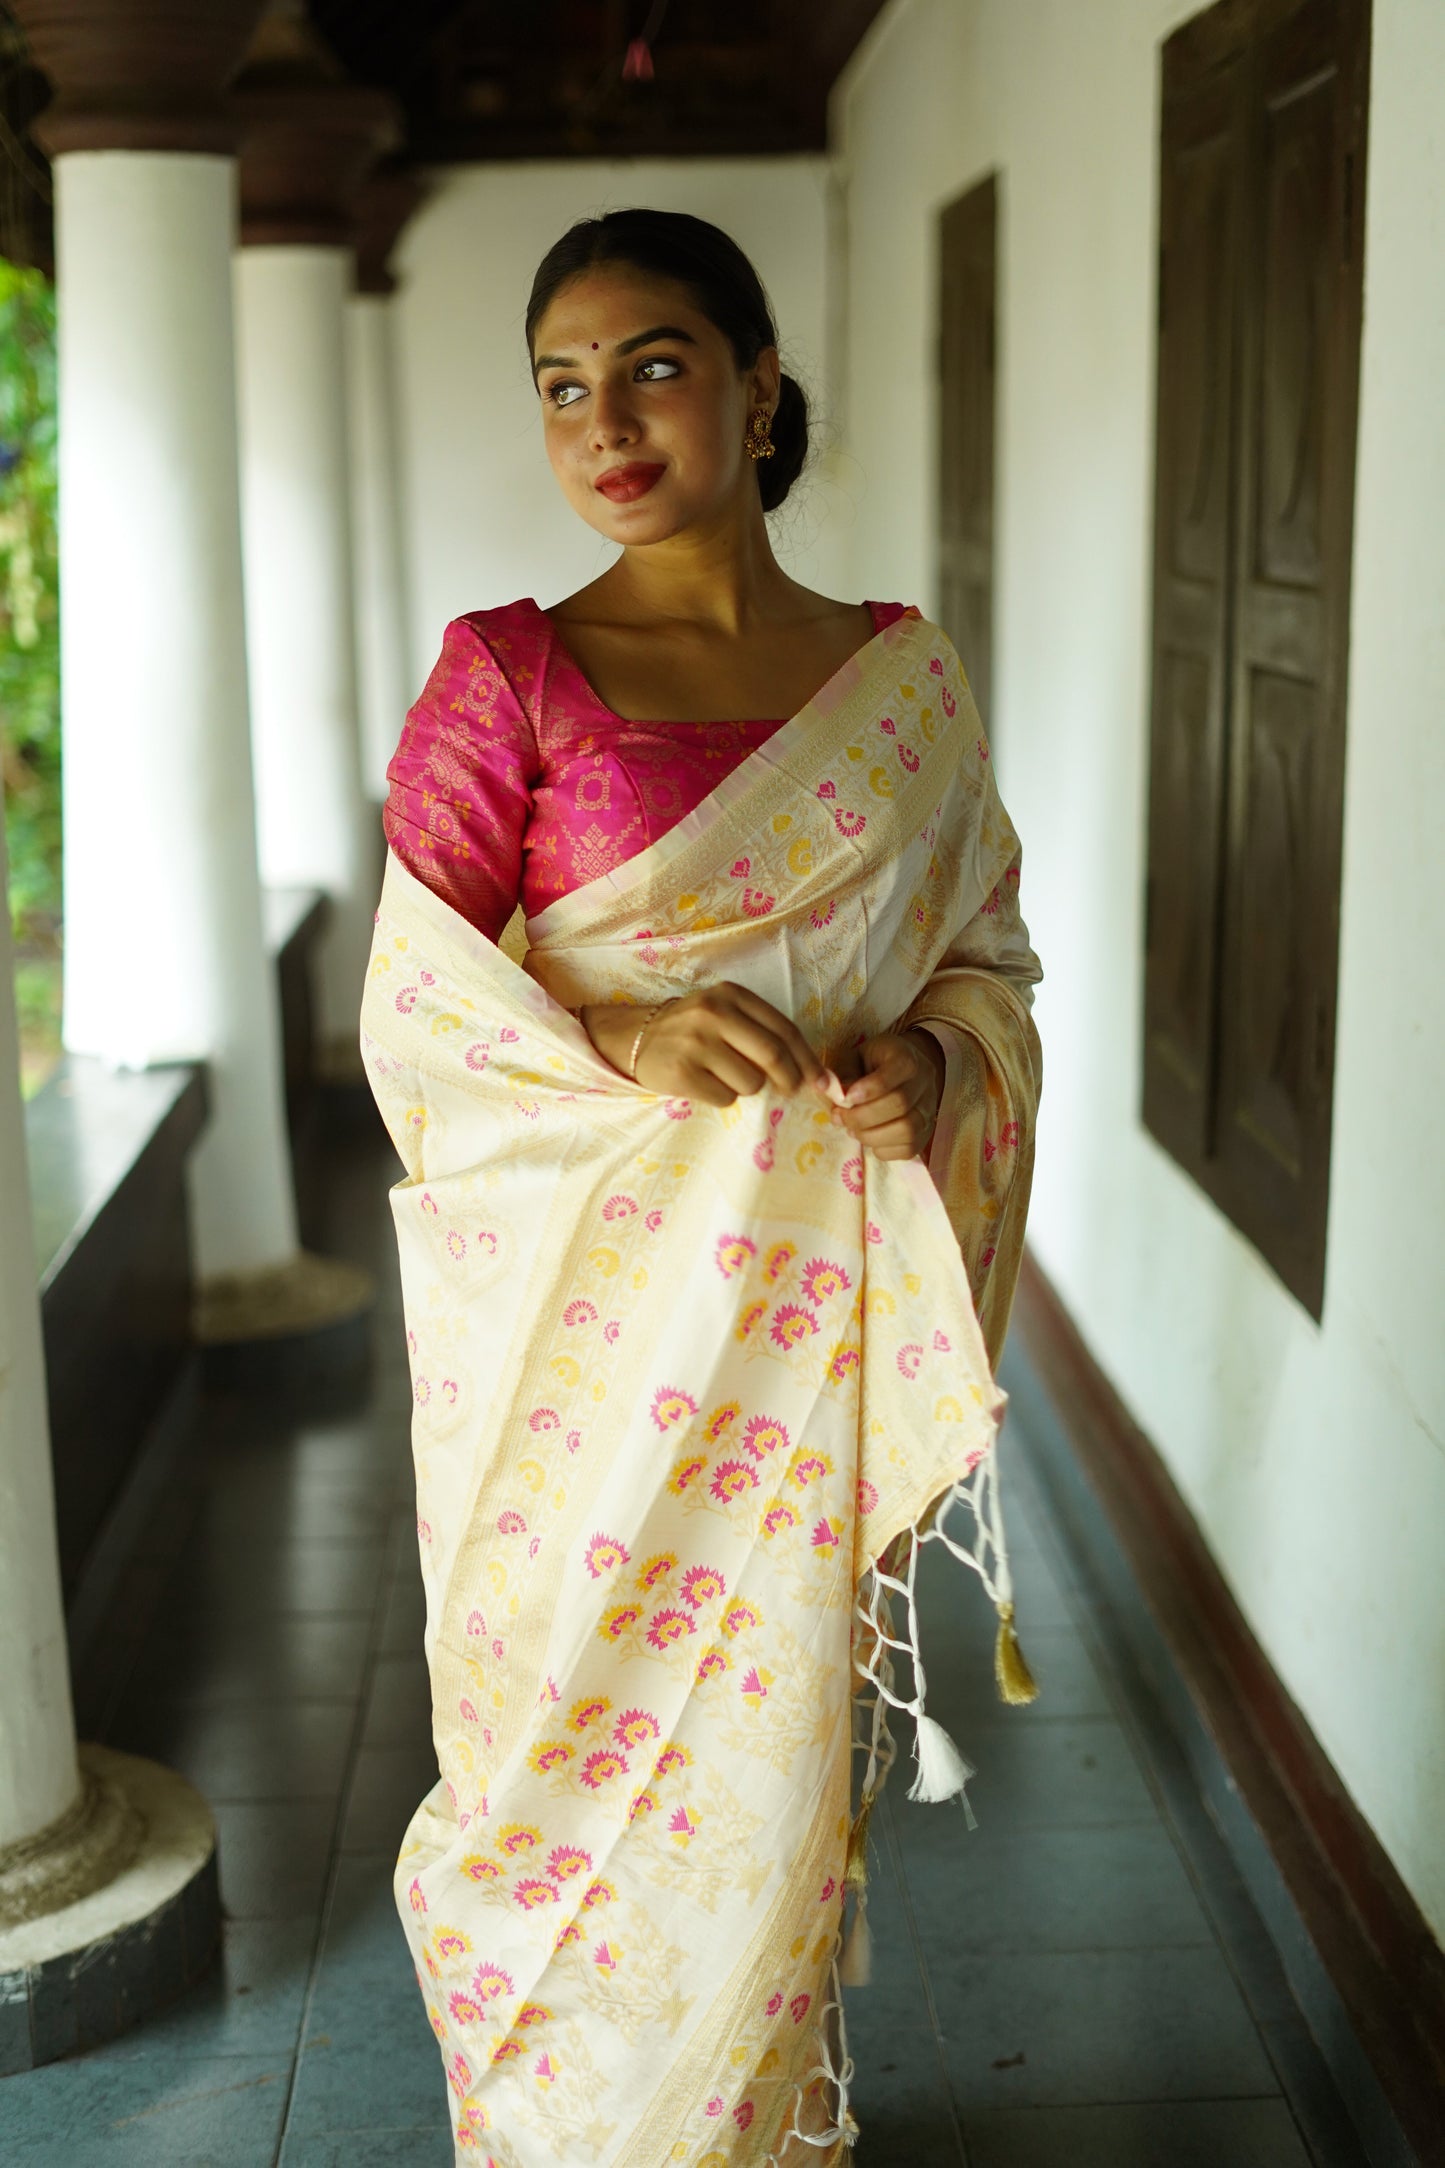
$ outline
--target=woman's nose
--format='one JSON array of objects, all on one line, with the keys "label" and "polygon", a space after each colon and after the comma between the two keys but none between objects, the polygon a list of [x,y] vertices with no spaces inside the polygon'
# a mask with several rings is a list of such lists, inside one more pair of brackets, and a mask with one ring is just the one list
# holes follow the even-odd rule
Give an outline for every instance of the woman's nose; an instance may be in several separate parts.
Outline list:
[{"label": "woman's nose", "polygon": [[591,419],[591,436],[599,450],[635,440],[638,432],[635,413],[624,392],[600,384],[594,392]]}]

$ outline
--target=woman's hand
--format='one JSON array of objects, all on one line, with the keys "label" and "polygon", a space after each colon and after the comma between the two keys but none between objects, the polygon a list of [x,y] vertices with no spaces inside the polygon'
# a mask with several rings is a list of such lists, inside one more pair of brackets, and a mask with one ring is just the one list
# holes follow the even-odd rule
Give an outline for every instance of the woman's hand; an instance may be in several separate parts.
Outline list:
[{"label": "woman's hand", "polygon": [[927,1151],[934,1132],[945,1079],[945,1056],[937,1040],[927,1031],[915,1030],[900,1034],[883,1034],[867,1042],[860,1051],[861,1073],[847,1087],[843,1103],[835,1108],[832,1119],[868,1150],[883,1159],[909,1159]]},{"label": "woman's hand", "polygon": [[[635,1081],[658,1096],[686,1097],[707,1105],[726,1106],[770,1086],[786,1098],[805,1086],[822,1088],[823,1066],[798,1027],[765,999],[730,981],[673,1000],[647,1025],[636,1060]],[[596,1050],[624,1075],[638,1028],[637,1011],[626,1004],[584,1006],[579,1016]]]}]

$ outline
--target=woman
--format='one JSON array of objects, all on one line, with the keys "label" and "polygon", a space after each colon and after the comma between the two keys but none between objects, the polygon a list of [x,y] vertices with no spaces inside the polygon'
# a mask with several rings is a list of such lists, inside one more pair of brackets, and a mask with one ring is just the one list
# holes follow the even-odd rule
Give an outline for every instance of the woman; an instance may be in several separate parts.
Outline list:
[{"label": "woman", "polygon": [[[622,553],[600,578],[546,613],[529,601],[457,620],[391,765],[388,865],[362,1025],[376,1095],[409,1174],[394,1192],[416,1399],[414,1437],[439,1783],[412,1820],[398,1867],[397,1894],[456,2101],[456,2151],[514,2168],[564,2162],[733,2168],[837,2159],[854,2134],[837,1978],[847,1893],[862,1907],[868,1808],[892,1754],[887,1707],[914,1716],[920,1797],[958,1796],[967,1769],[924,1709],[911,1589],[919,1542],[937,1537],[978,1570],[1001,1612],[1000,1689],[1024,1699],[990,1453],[1002,1404],[990,1371],[1005,1328],[1027,1204],[1039,1059],[1028,1007],[1039,971],[1017,909],[1018,853],[955,653],[914,608],[836,603],[798,586],[774,561],[765,520],[804,464],[808,419],[751,264],[717,228],[677,215],[630,210],[572,228],[539,267],[526,324],[551,467],[574,510]],[[496,945],[519,899],[527,917],[524,969]],[[863,1752],[860,1813],[850,1825],[850,1735]]]}]

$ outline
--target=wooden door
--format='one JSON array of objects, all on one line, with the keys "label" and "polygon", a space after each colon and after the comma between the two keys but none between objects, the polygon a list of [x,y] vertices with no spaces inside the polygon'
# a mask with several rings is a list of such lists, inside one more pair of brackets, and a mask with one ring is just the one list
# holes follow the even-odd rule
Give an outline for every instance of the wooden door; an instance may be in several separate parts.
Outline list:
[{"label": "wooden door", "polygon": [[958,651],[986,728],[990,722],[992,686],[997,178],[990,176],[944,210],[940,221],[939,332],[940,416],[940,620]]}]

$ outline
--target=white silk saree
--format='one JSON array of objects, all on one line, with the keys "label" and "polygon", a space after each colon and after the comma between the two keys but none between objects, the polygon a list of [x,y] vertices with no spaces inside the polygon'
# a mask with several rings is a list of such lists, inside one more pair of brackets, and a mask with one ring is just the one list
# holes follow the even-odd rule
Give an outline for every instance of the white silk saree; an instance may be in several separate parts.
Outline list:
[{"label": "white silk saree", "polygon": [[[1018,852],[957,657],[938,628],[910,616],[888,627],[696,810],[635,860],[552,903],[529,923],[523,969],[392,859],[386,875],[363,1013],[363,1056],[407,1176],[393,1191],[414,1389],[414,1450],[439,1782],[412,1819],[397,1868],[397,1896],[453,2094],[457,2157],[514,2168],[790,2167],[833,2159],[852,2135],[836,1959],[864,1844],[850,1841],[850,1744],[860,1731],[868,1802],[891,1758],[887,1708],[912,1714],[923,1797],[957,1792],[966,1771],[923,1711],[923,1664],[896,1680],[891,1656],[918,1653],[911,1591],[919,1541],[942,1540],[978,1572],[1007,1624],[1012,1609],[993,1450],[1003,1403],[990,1369],[1006,1325],[1028,1196],[1040,1064],[1029,1004],[1038,969],[1017,911]],[[898,1024],[938,1026],[950,1081],[928,1162],[882,1162],[858,1150],[815,1095],[759,1093],[723,1111],[653,1095],[604,1064],[571,1012],[592,1001],[647,1003],[722,979],[743,983],[791,1015],[828,1057]]]}]

